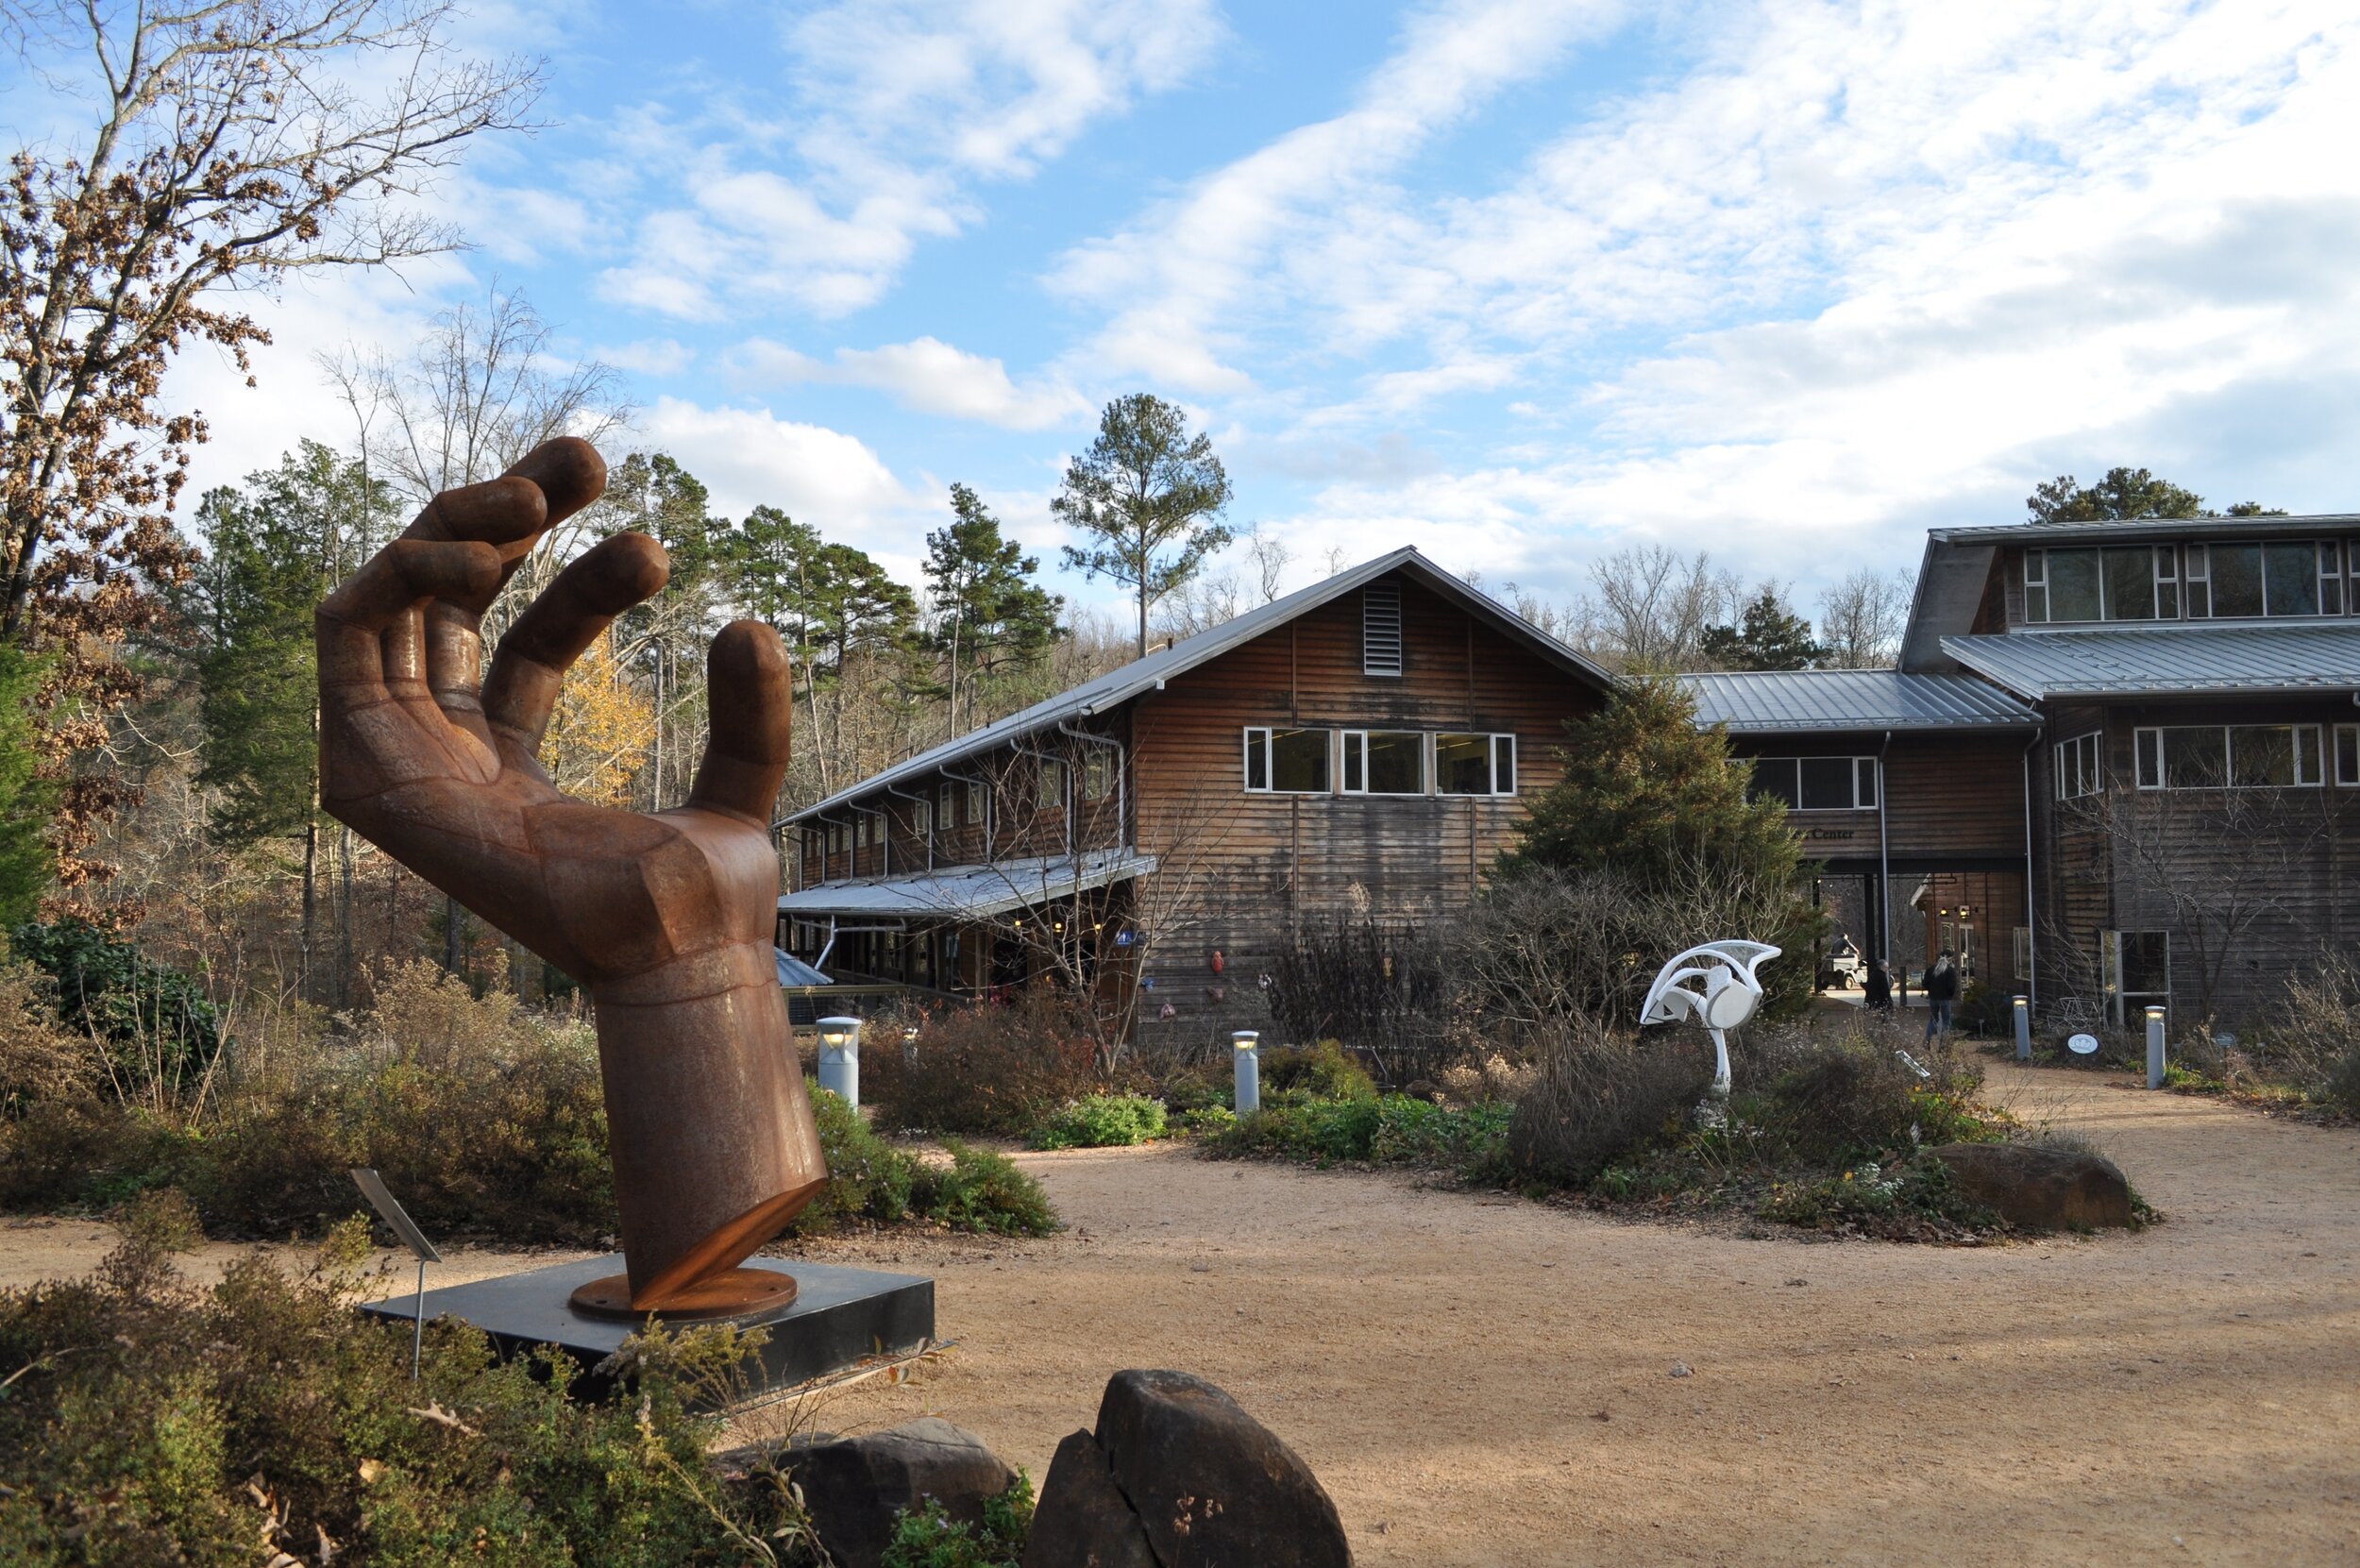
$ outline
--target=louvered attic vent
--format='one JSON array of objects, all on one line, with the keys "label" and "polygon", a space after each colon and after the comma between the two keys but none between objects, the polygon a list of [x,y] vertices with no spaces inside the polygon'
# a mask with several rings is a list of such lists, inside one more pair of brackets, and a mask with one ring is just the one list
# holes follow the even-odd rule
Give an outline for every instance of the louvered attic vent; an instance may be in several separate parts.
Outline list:
[{"label": "louvered attic vent", "polygon": [[1383,583],[1365,587],[1362,591],[1364,674],[1397,677],[1403,673],[1404,660],[1401,599],[1398,584]]}]

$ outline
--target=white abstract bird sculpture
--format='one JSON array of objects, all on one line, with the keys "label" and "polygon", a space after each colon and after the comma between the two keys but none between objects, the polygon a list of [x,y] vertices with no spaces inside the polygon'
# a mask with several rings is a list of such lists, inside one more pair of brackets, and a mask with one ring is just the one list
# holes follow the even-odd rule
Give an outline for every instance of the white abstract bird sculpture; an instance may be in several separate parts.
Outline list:
[{"label": "white abstract bird sculpture", "polygon": [[1755,1013],[1764,993],[1756,971],[1761,964],[1781,953],[1779,947],[1752,941],[1728,940],[1702,944],[1684,951],[1665,964],[1649,989],[1642,1012],[1642,1025],[1693,1020],[1705,1026],[1716,1047],[1716,1071],[1711,1093],[1726,1098],[1730,1088],[1730,1069],[1725,1031],[1742,1024]]}]

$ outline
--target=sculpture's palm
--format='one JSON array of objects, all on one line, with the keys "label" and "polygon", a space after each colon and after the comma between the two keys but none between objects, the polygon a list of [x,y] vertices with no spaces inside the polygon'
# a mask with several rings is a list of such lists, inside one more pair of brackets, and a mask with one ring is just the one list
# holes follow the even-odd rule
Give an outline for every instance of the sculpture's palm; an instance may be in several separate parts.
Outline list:
[{"label": "sculpture's palm", "polygon": [[733,622],[716,637],[709,659],[710,742],[686,805],[647,815],[589,807],[556,791],[536,758],[567,667],[625,610],[662,590],[669,568],[661,546],[640,534],[616,535],[573,561],[513,625],[480,686],[481,615],[545,531],[600,493],[605,467],[586,442],[546,443],[498,480],[445,493],[319,608],[322,805],[425,878],[589,987],[595,1003],[632,1307],[645,1309],[737,1263],[791,1219],[825,1177],[770,954],[778,875],[767,823],[788,762],[791,704],[787,659],[776,632],[756,622]]}]

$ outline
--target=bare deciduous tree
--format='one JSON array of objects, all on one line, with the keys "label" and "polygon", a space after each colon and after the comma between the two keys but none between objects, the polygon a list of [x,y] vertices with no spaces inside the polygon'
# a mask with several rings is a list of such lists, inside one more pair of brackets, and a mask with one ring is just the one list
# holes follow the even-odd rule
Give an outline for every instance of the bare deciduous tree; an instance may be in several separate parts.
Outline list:
[{"label": "bare deciduous tree", "polygon": [[1715,568],[1708,551],[1686,556],[1660,545],[1628,546],[1592,565],[1593,590],[1581,617],[1594,641],[1593,649],[1628,669],[1664,671],[1694,666],[1699,661],[1702,637],[1708,628],[1732,619],[1747,596],[1733,572]]},{"label": "bare deciduous tree", "polygon": [[[185,575],[191,552],[168,521],[193,447],[207,437],[202,414],[160,404],[164,370],[191,341],[215,344],[241,367],[268,332],[222,296],[310,271],[392,263],[453,248],[457,236],[407,203],[480,132],[517,125],[539,87],[533,65],[455,58],[445,40],[451,7],[432,0],[224,0],[150,8],[19,0],[0,9],[0,25],[29,66],[24,76],[95,101],[88,135],[13,156],[0,227],[0,361],[6,362],[6,425],[0,428],[0,639],[48,657],[43,760],[61,778],[72,754],[102,743],[105,717],[140,689],[140,676],[114,649],[161,615],[160,590]],[[69,883],[95,870],[75,858],[118,794],[100,769],[69,778],[55,835]],[[363,93],[339,74],[362,64],[379,87]]]},{"label": "bare deciduous tree", "polygon": [[1913,580],[1906,570],[1882,573],[1863,565],[1821,592],[1818,632],[1826,667],[1859,669],[1892,667],[1897,658],[1913,590]]}]

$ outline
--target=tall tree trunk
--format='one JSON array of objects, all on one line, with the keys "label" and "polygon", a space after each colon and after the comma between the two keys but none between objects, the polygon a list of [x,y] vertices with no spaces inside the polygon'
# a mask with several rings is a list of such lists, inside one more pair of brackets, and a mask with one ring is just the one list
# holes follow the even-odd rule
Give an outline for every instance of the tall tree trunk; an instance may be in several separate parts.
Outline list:
[{"label": "tall tree trunk", "polygon": [[311,996],[316,910],[316,867],[320,835],[316,814],[308,818],[306,823],[298,990],[309,1000],[317,1000]]},{"label": "tall tree trunk", "polygon": [[352,1002],[356,902],[354,863],[354,835],[347,826],[340,832],[338,848],[340,888],[338,925],[338,960],[335,998],[339,1009],[349,1008]]},{"label": "tall tree trunk", "polygon": [[448,973],[459,976],[462,972],[461,921],[464,918],[464,912],[453,896],[446,894],[446,926],[443,966]]}]

